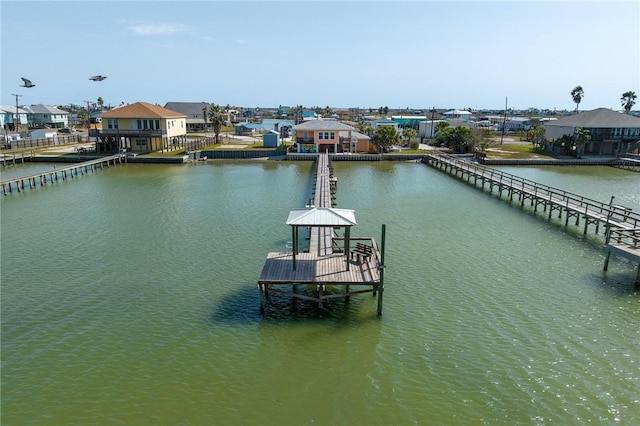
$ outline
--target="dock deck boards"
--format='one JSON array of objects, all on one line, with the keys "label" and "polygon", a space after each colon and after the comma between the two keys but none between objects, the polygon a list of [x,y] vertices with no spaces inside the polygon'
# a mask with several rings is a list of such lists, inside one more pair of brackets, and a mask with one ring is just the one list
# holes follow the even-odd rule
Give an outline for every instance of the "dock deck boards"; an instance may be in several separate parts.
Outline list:
[{"label": "dock deck boards", "polygon": [[282,284],[297,283],[301,284],[366,285],[371,285],[380,281],[380,275],[377,263],[373,256],[367,260],[361,262],[349,259],[350,267],[347,271],[345,255],[341,253],[319,256],[313,253],[299,253],[296,257],[296,270],[292,269],[292,253],[282,253],[272,252],[268,255],[258,282],[262,284]]}]

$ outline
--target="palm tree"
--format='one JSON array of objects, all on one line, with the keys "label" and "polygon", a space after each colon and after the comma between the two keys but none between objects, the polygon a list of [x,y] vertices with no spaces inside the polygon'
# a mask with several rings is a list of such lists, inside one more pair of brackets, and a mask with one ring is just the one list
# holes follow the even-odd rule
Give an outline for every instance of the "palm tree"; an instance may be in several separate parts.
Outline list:
[{"label": "palm tree", "polygon": [[633,91],[628,91],[624,93],[623,92],[621,99],[621,103],[624,108],[625,112],[630,115],[630,112],[635,103],[637,97],[635,92]]},{"label": "palm tree", "polygon": [[575,130],[576,154],[576,158],[581,158],[584,151],[585,144],[591,140],[590,130],[580,127]]},{"label": "palm tree", "polygon": [[581,101],[584,94],[583,88],[579,85],[578,85],[571,91],[571,95],[573,100],[576,104],[576,113],[578,113],[578,106]]},{"label": "palm tree", "polygon": [[218,105],[211,103],[213,104],[209,107],[208,114],[208,118],[212,125],[215,134],[215,138],[216,144],[219,143],[219,137],[221,130],[222,124],[223,126],[224,121],[221,109]]}]

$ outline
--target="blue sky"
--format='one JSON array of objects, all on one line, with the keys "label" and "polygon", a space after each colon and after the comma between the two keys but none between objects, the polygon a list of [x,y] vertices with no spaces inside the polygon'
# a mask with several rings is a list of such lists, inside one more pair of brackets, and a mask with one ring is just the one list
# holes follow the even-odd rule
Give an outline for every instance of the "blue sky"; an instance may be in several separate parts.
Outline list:
[{"label": "blue sky", "polygon": [[[144,101],[163,105],[168,101],[203,102],[249,107],[288,105],[378,108],[503,108],[507,97],[509,108],[575,109],[569,92],[579,84],[585,91],[580,110],[604,107],[619,109],[621,93],[631,90],[640,95],[640,1],[284,1],[57,1],[1,0],[1,104],[15,105],[15,94],[21,94],[20,104],[80,104],[102,97],[107,105]],[[22,76],[30,78],[37,87],[20,88]],[[109,77],[100,83],[87,80],[97,73]]]}]

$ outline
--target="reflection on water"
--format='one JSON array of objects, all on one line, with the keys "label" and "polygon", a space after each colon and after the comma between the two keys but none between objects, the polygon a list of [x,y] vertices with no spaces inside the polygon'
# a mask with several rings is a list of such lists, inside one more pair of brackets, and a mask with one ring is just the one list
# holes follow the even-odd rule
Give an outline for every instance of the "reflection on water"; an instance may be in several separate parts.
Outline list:
[{"label": "reflection on water", "polygon": [[[377,318],[375,298],[368,294],[332,301],[320,310],[316,304],[274,295],[268,315],[260,317],[257,281],[267,252],[284,250],[291,236],[285,222],[289,209],[302,207],[311,194],[311,162],[229,161],[185,166],[132,165],[110,168],[74,181],[9,196],[2,199],[1,239],[3,423],[259,424],[497,424],[634,424],[640,415],[638,364],[640,302],[633,286],[636,265],[614,258],[606,276],[602,272],[604,254],[597,240],[530,213],[427,166],[414,163],[333,163],[338,182],[338,207],[355,209],[357,222],[352,235],[379,238],[381,224],[387,224],[384,315]],[[506,171],[600,200],[616,194],[616,201],[638,209],[638,174],[595,166],[587,177],[568,168],[511,168]]]}]

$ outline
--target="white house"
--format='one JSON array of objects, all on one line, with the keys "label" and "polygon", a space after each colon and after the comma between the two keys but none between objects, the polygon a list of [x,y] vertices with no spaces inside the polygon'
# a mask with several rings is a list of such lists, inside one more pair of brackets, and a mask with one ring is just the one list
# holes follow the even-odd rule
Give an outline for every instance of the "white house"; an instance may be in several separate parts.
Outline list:
[{"label": "white house", "polygon": [[471,112],[463,110],[454,109],[454,110],[447,111],[442,114],[443,116],[446,120],[463,121],[470,121],[472,114]]},{"label": "white house", "polygon": [[[4,130],[11,131],[15,130],[14,122],[16,118],[16,106],[0,105],[0,121]],[[23,109],[18,107],[17,109],[19,117],[19,123],[26,128],[28,121],[28,117],[27,112]]]},{"label": "white house", "polygon": [[68,127],[68,119],[69,113],[52,106],[43,105],[42,103],[37,105],[24,106],[23,109],[27,111],[28,115],[29,128],[43,127],[58,128],[63,128]]}]

